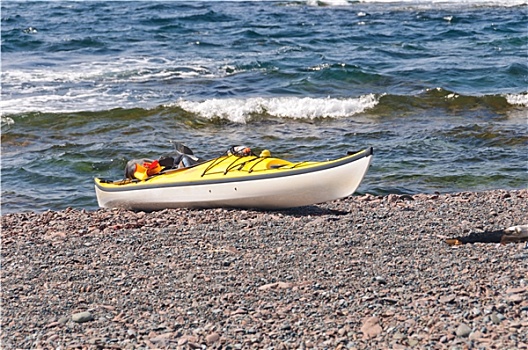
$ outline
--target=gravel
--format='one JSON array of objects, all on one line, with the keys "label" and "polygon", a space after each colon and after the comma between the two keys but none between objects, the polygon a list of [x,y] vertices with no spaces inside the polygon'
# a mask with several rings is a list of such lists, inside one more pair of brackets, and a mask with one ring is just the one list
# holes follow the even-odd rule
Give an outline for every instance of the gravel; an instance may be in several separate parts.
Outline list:
[{"label": "gravel", "polygon": [[[325,204],[282,211],[262,211],[223,209],[192,210],[188,209],[168,210],[149,213],[101,209],[93,212],[71,209],[55,212],[6,214],[2,216],[1,319],[0,341],[3,349],[25,348],[98,349],[176,348],[189,349],[303,349],[528,349],[528,250],[523,242],[502,244],[484,238],[510,226],[528,223],[528,190],[508,191],[496,190],[475,193],[363,196],[355,196]],[[446,239],[480,237],[455,246],[447,245]]]}]

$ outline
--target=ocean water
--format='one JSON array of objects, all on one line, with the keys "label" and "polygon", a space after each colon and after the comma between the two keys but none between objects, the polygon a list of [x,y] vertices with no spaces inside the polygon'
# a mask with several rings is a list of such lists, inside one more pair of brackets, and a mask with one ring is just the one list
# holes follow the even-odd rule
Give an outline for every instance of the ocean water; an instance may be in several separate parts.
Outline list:
[{"label": "ocean water", "polygon": [[93,177],[122,178],[126,160],[142,157],[156,158],[172,151],[171,140],[184,142],[202,157],[215,157],[234,144],[244,144],[256,150],[269,149],[273,155],[292,160],[320,160],[338,157],[349,151],[374,146],[373,164],[357,192],[373,194],[472,191],[527,188],[528,180],[528,8],[526,0],[476,1],[307,1],[1,1],[1,212],[60,210],[69,207],[96,210],[97,204],[93,187]]}]

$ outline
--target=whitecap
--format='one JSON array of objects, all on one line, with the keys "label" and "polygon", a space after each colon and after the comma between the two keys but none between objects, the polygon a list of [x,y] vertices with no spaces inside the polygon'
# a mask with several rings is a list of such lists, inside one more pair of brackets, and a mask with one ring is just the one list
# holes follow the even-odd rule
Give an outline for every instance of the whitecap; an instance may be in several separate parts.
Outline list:
[{"label": "whitecap", "polygon": [[386,3],[393,4],[396,6],[411,6],[423,9],[429,8],[450,7],[469,6],[512,7],[528,5],[528,0],[434,0],[430,1],[414,0],[359,0],[360,3]]},{"label": "whitecap", "polygon": [[506,94],[505,97],[508,103],[512,105],[516,105],[526,107],[528,107],[528,93],[522,93],[520,94]]},{"label": "whitecap", "polygon": [[346,0],[307,0],[306,4],[309,6],[348,6],[350,5],[348,1]]},{"label": "whitecap", "polygon": [[198,101],[180,100],[174,104],[189,112],[197,114],[202,117],[210,119],[220,117],[238,123],[245,123],[250,119],[253,114],[258,114],[265,113],[275,117],[301,119],[330,118],[342,118],[357,114],[362,112],[377,105],[379,100],[373,93],[355,98],[349,98],[343,99],[335,98],[285,97],[267,98],[259,97],[244,99],[213,99],[202,101]]},{"label": "whitecap", "polygon": [[15,123],[13,119],[9,117],[5,116],[1,116],[0,119],[0,124],[2,129],[3,129],[12,125]]}]

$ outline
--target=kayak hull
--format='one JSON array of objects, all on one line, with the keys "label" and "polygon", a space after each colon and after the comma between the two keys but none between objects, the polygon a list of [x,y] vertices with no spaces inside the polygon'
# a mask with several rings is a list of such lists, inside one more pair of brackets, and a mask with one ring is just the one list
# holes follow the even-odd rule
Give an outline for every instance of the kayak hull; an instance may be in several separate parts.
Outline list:
[{"label": "kayak hull", "polygon": [[[173,175],[174,180],[170,181],[155,180],[124,184],[120,186],[105,184],[101,179],[96,179],[95,189],[99,206],[105,208],[120,208],[150,211],[171,208],[216,208],[220,207],[270,209],[284,209],[321,203],[345,197],[354,193],[366,174],[372,158],[372,149],[367,149],[356,154],[332,161],[307,163],[306,165],[290,163],[284,167],[273,168],[262,171],[239,173],[240,169],[232,169],[222,174],[217,174],[211,177],[203,176],[178,180],[178,176]],[[201,169],[194,169],[195,174]]]}]

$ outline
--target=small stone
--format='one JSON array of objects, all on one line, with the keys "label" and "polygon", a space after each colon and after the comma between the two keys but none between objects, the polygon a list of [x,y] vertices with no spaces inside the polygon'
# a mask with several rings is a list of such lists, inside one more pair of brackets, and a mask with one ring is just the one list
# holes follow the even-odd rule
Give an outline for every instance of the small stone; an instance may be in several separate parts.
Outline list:
[{"label": "small stone", "polygon": [[496,313],[493,313],[490,317],[492,323],[497,325],[500,324],[501,321],[499,317],[498,317]]},{"label": "small stone", "polygon": [[471,332],[471,328],[467,325],[463,323],[461,323],[458,327],[456,331],[456,335],[459,337],[467,337],[469,336]]},{"label": "small stone", "polygon": [[471,340],[475,341],[480,339],[480,337],[481,339],[483,335],[480,331],[476,330],[478,331],[472,332],[469,336],[469,340]]},{"label": "small stone", "polygon": [[374,281],[380,284],[387,284],[387,282],[385,278],[381,276],[376,276],[374,279]]},{"label": "small stone", "polygon": [[362,325],[361,330],[363,334],[363,339],[367,339],[374,338],[379,335],[382,331],[382,327],[378,324],[379,320],[378,317],[373,316],[373,317],[366,318]]},{"label": "small stone", "polygon": [[52,342],[59,338],[59,335],[54,333],[55,334],[50,335],[47,339],[46,341],[48,342]]},{"label": "small stone", "polygon": [[232,314],[229,315],[239,315],[246,314],[248,313],[246,309],[244,308],[238,308],[238,309],[230,313]]},{"label": "small stone", "polygon": [[208,335],[207,335],[205,339],[207,344],[212,344],[216,342],[220,339],[220,335],[218,333],[214,332]]},{"label": "small stone", "polygon": [[275,283],[270,283],[268,284],[263,285],[259,287],[258,286],[258,290],[263,291],[267,291],[267,290],[275,288],[278,285]]},{"label": "small stone", "polygon": [[96,338],[92,338],[88,339],[88,343],[92,345],[94,345],[100,342],[100,338],[94,337]]},{"label": "small stone", "polygon": [[281,327],[280,329],[283,330],[291,330],[291,326],[289,322],[284,322]]},{"label": "small stone", "polygon": [[528,291],[528,287],[518,287],[516,288],[509,288],[506,290],[506,294],[514,294],[523,293],[527,291]]},{"label": "small stone", "polygon": [[409,338],[407,341],[409,346],[412,347],[416,346],[417,344],[418,346],[419,340],[415,338]]},{"label": "small stone", "polygon": [[287,289],[292,288],[293,284],[288,282],[278,282],[277,285],[278,288],[281,289]]},{"label": "small stone", "polygon": [[56,321],[54,322],[52,322],[45,326],[44,328],[52,328],[56,326],[60,325],[60,323]]},{"label": "small stone", "polygon": [[525,297],[523,295],[519,294],[514,294],[507,297],[507,298],[509,302],[514,303],[516,304],[521,302],[525,300]]},{"label": "small stone", "polygon": [[405,338],[406,336],[400,332],[398,331],[393,335],[393,339],[396,340],[400,340]]},{"label": "small stone", "polygon": [[450,294],[452,295],[443,296],[439,298],[440,303],[451,303],[455,300],[456,296],[454,294]]},{"label": "small stone", "polygon": [[188,283],[192,283],[194,280],[196,276],[196,274],[194,273],[188,273],[186,277],[186,282]]},{"label": "small stone", "polygon": [[174,334],[172,332],[168,332],[163,334],[157,335],[154,336],[149,339],[152,343],[157,343],[164,342],[169,339],[173,338]]},{"label": "small stone", "polygon": [[93,320],[93,316],[92,315],[89,311],[87,311],[78,313],[72,315],[72,321],[77,323],[81,323],[88,322]]}]

